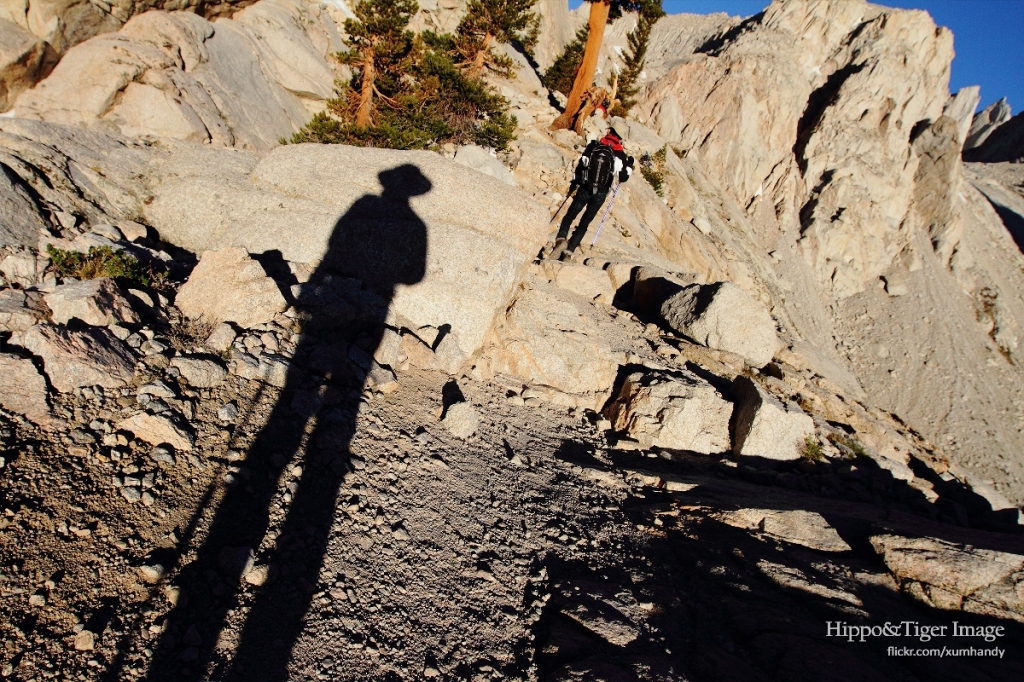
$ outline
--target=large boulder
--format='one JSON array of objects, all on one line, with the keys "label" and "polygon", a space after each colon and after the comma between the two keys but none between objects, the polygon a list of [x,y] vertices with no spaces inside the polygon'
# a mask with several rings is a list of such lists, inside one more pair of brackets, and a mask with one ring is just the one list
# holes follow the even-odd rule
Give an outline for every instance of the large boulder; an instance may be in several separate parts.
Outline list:
[{"label": "large boulder", "polygon": [[22,414],[37,424],[49,424],[52,420],[48,400],[48,391],[45,379],[30,359],[6,353],[0,353],[0,404],[4,409]]},{"label": "large boulder", "polygon": [[774,320],[765,308],[737,285],[728,281],[709,285],[690,285],[664,302],[661,308],[661,316],[671,328],[698,343],[713,349],[731,352],[743,356],[752,366],[761,367],[769,363],[780,345],[776,332]]},{"label": "large boulder", "polygon": [[247,328],[272,321],[274,316],[287,308],[287,302],[273,279],[268,276],[260,263],[251,258],[244,248],[230,247],[222,249],[206,251],[186,282],[179,291],[175,301],[179,309],[190,318],[201,319],[214,324],[230,321]]},{"label": "large boulder", "polygon": [[616,397],[603,411],[611,422],[613,428],[640,442],[645,448],[651,446],[709,454],[721,453],[729,450],[730,442],[729,424],[733,406],[708,382],[688,372],[666,373],[637,373],[629,375]]},{"label": "large boulder", "polygon": [[739,374],[732,383],[735,405],[731,424],[733,453],[737,456],[757,457],[772,460],[795,460],[801,457],[806,439],[815,433],[813,419],[793,405],[785,405],[748,377]]},{"label": "large boulder", "polygon": [[804,510],[781,510],[750,508],[742,508],[737,510],[715,513],[715,518],[734,527],[759,531],[778,539],[824,552],[840,552],[851,551],[850,547],[820,513]]},{"label": "large boulder", "polygon": [[488,350],[493,372],[517,377],[536,388],[539,393],[554,402],[597,410],[605,403],[611,394],[620,365],[626,362],[628,345],[621,342],[614,324],[593,312],[593,306],[548,284],[533,284],[519,293],[496,329],[497,342]]},{"label": "large boulder", "polygon": [[163,167],[153,190],[155,198],[144,210],[163,238],[194,251],[240,247],[253,254],[275,252],[287,262],[309,264],[317,269],[314,279],[319,282],[329,271],[357,278],[389,300],[393,314],[405,319],[407,328],[450,326],[467,356],[479,348],[497,313],[505,308],[528,263],[545,242],[548,213],[524,192],[432,153],[307,144],[280,146],[253,164],[232,152],[210,150],[187,166],[199,172],[182,172],[171,163]]},{"label": "large boulder", "polygon": [[871,544],[905,591],[916,598],[937,608],[951,610],[960,610],[1024,622],[1024,555],[970,546],[930,537],[908,537],[883,532],[870,538]]},{"label": "large boulder", "polygon": [[73,317],[93,326],[105,326],[113,324],[137,324],[140,320],[113,280],[108,277],[59,285],[43,297],[52,312],[52,321],[58,324],[67,324]]},{"label": "large boulder", "polygon": [[21,344],[35,355],[42,359],[46,373],[51,383],[58,391],[67,392],[79,387],[99,385],[105,388],[118,388],[130,382],[134,371],[134,359],[128,348],[105,328],[89,328],[81,330],[73,330],[49,324],[42,324],[33,327],[22,335]]}]

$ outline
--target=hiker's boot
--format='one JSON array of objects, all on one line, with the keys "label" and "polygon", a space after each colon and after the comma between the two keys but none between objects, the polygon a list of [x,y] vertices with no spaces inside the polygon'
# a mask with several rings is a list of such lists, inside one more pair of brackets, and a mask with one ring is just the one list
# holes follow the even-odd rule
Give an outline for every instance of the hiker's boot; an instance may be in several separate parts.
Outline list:
[{"label": "hiker's boot", "polygon": [[558,260],[564,262],[572,262],[575,252],[571,250],[563,250],[557,257]]},{"label": "hiker's boot", "polygon": [[567,240],[563,238],[558,238],[554,243],[550,251],[546,256],[548,259],[557,260],[561,257],[566,247]]}]

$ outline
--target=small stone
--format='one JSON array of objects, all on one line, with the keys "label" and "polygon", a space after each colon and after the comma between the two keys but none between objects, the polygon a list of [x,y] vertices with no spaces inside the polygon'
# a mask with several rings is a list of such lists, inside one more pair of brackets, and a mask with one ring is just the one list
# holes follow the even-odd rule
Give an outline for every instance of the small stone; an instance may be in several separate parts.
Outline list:
[{"label": "small stone", "polygon": [[267,565],[257,565],[243,575],[244,579],[248,584],[258,587],[267,583],[270,577],[270,567]]},{"label": "small stone", "polygon": [[218,323],[205,341],[205,345],[212,350],[219,352],[225,352],[230,348],[237,336],[234,328],[229,323]]},{"label": "small stone", "polygon": [[403,526],[399,525],[392,530],[392,534],[395,539],[404,542],[408,541],[411,537],[407,530]]},{"label": "small stone", "polygon": [[423,673],[424,677],[429,678],[435,678],[439,677],[441,673],[437,668],[430,666],[425,666]]},{"label": "small stone", "polygon": [[141,579],[148,584],[156,584],[163,578],[166,573],[166,570],[164,566],[160,564],[153,564],[139,567],[138,574]]},{"label": "small stone", "polygon": [[140,489],[134,486],[121,487],[120,492],[123,498],[130,503],[135,503],[140,501],[142,495]]},{"label": "small stone", "polygon": [[232,422],[239,414],[238,408],[235,402],[229,402],[218,409],[217,415],[219,420],[223,422]]},{"label": "small stone", "polygon": [[178,370],[189,385],[199,388],[212,388],[221,382],[227,375],[227,371],[220,362],[211,358],[198,356],[180,356],[173,359],[170,365]]},{"label": "small stone", "polygon": [[75,651],[92,651],[95,646],[95,634],[88,630],[83,629],[75,635],[74,644]]},{"label": "small stone", "polygon": [[153,445],[169,444],[177,451],[188,452],[193,448],[195,436],[192,429],[188,424],[180,425],[168,416],[151,414],[142,412],[120,422],[114,427],[118,431],[126,431],[132,433],[137,438]]},{"label": "small stone", "polygon": [[144,506],[149,507],[153,506],[155,502],[155,498],[149,491],[142,493],[141,497],[141,501]]},{"label": "small stone", "polygon": [[35,607],[41,607],[45,606],[46,602],[46,598],[45,594],[41,593],[35,593],[29,597],[29,605]]}]

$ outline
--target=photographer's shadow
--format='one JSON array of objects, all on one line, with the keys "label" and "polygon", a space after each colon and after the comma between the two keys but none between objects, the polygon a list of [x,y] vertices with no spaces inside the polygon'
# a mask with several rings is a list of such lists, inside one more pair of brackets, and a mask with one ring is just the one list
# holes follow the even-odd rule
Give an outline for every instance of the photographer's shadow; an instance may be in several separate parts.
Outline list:
[{"label": "photographer's shadow", "polygon": [[[302,334],[284,387],[270,417],[245,455],[243,480],[227,489],[196,560],[184,567],[175,581],[185,598],[170,614],[167,628],[156,651],[147,679],[257,679],[270,682],[287,680],[292,649],[299,638],[325,558],[341,483],[348,464],[348,446],[353,437],[368,365],[384,334],[387,312],[398,285],[412,285],[422,280],[426,271],[427,227],[410,205],[410,198],[428,193],[433,185],[415,166],[407,164],[379,173],[383,193],[363,196],[335,223],[326,254],[298,297]],[[256,588],[244,581],[253,563],[270,568],[268,581]],[[282,486],[282,472],[296,471],[301,466],[297,485]],[[266,536],[277,514],[286,515],[275,539]],[[228,622],[242,614],[244,624]]]}]

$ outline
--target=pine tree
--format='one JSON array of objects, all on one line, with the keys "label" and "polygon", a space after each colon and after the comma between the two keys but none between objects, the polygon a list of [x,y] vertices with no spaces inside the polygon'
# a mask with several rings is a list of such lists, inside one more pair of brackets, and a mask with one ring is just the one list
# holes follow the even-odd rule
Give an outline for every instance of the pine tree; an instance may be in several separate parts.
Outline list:
[{"label": "pine tree", "polygon": [[636,104],[635,96],[640,91],[639,80],[645,66],[645,60],[651,31],[658,19],[665,15],[660,0],[649,0],[641,5],[637,26],[627,35],[628,51],[624,56],[624,68],[618,82],[617,92],[619,96],[609,113],[613,115],[626,116]]},{"label": "pine tree", "polygon": [[508,75],[515,65],[507,57],[495,55],[490,49],[495,41],[509,43],[518,42],[530,50],[536,42],[540,18],[530,10],[537,0],[470,0],[465,14],[456,30],[456,46],[468,64],[468,75],[472,78],[480,77],[485,66],[490,66],[500,73]]},{"label": "pine tree", "polygon": [[[393,5],[383,0],[363,0],[356,9],[359,22],[345,25],[353,48],[337,57],[357,67],[350,82],[340,87],[337,97],[328,100],[326,111],[319,113],[290,140],[294,143],[310,142],[407,149],[430,148],[448,142],[459,144],[473,143],[501,150],[513,139],[517,121],[507,113],[508,102],[479,78],[471,78],[456,63],[458,55],[455,36],[429,33],[417,36],[406,30],[410,7],[415,8],[415,2],[400,0]],[[397,15],[390,9],[399,5]]]},{"label": "pine tree", "polygon": [[552,123],[551,129],[580,128],[585,115],[594,109],[602,93],[591,92],[606,24],[623,10],[632,11],[639,11],[643,5],[651,1],[640,2],[624,0],[590,0],[589,31],[581,62],[576,72],[572,87],[567,96],[566,110]]},{"label": "pine tree", "polygon": [[546,71],[542,78],[542,84],[550,90],[560,92],[565,95],[570,92],[578,69],[581,63],[590,28],[585,24],[577,32],[574,38]]},{"label": "pine tree", "polygon": [[[345,20],[344,28],[349,37],[350,49],[338,55],[341,62],[355,68],[350,91],[344,98],[349,105],[356,101],[355,125],[367,128],[373,123],[374,97],[389,100],[402,90],[402,75],[408,71],[416,61],[418,44],[415,34],[407,29],[409,21],[418,8],[416,0],[360,0],[353,11],[357,18]],[[358,98],[353,97],[358,90]]]}]

